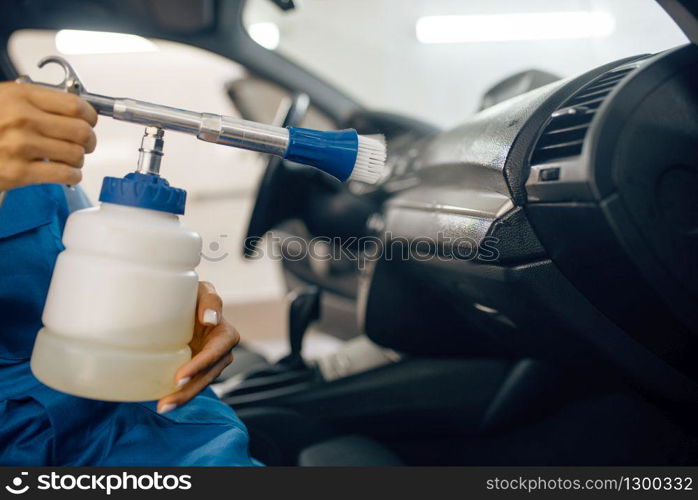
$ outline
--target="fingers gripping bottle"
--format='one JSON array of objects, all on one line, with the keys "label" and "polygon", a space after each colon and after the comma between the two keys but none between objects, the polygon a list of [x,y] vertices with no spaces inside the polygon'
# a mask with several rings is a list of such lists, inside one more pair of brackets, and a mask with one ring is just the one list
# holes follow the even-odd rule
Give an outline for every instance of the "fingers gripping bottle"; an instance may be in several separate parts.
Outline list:
[{"label": "fingers gripping bottle", "polygon": [[162,130],[148,127],[141,146],[138,171],[123,178],[105,177],[100,196],[101,206],[74,212],[67,220],[63,237],[65,249],[57,259],[42,318],[44,326],[38,333],[31,360],[31,369],[38,379],[52,388],[82,397],[114,401],[137,401],[157,399],[175,390],[174,372],[192,356],[188,345],[193,334],[198,281],[195,269],[200,260],[201,242],[199,235],[181,225],[178,216],[184,213],[186,194],[184,190],[172,187],[158,175],[162,146]]}]

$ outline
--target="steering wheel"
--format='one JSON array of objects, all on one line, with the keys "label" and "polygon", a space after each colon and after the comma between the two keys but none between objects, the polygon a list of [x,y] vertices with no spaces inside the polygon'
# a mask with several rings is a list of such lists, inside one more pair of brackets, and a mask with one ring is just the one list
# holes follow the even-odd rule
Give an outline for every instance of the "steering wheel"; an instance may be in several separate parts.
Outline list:
[{"label": "steering wheel", "polygon": [[[280,222],[294,213],[300,201],[301,196],[296,196],[293,187],[295,183],[291,180],[292,173],[286,165],[284,159],[272,156],[267,165],[258,188],[255,204],[250,219],[246,237],[243,243],[243,256],[250,259],[255,253],[258,243],[267,232]],[[283,127],[298,126],[307,114],[310,102],[309,95],[302,93],[296,93],[292,97],[282,125]]]}]

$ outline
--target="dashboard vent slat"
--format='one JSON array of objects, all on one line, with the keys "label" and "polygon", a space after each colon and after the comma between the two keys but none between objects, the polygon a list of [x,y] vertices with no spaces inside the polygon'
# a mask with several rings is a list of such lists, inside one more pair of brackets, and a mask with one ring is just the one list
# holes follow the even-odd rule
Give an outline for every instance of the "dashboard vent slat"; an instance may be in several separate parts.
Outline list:
[{"label": "dashboard vent slat", "polygon": [[[604,88],[591,89],[578,95],[574,100],[575,102],[591,98],[599,97],[604,97],[608,92],[608,87],[602,87]],[[610,85],[611,87],[615,85],[615,81]]]},{"label": "dashboard vent slat", "polygon": [[560,143],[556,143],[549,145],[539,148],[543,151],[548,151],[558,149],[567,148],[571,148],[582,145],[583,140],[575,140],[567,142]]},{"label": "dashboard vent slat", "polygon": [[544,128],[533,150],[531,157],[531,165],[552,162],[565,158],[579,156],[582,151],[587,131],[596,112],[616,86],[638,66],[637,62],[630,66],[626,66],[609,71],[599,76],[580,89],[571,96],[552,114]]},{"label": "dashboard vent slat", "polygon": [[549,130],[545,132],[545,135],[550,135],[563,133],[582,130],[586,130],[588,127],[587,123],[577,125],[573,125]]},{"label": "dashboard vent slat", "polygon": [[576,107],[578,106],[588,108],[597,108],[600,104],[600,103],[604,101],[608,92],[603,95],[604,96],[587,99],[575,99],[569,103]]},{"label": "dashboard vent slat", "polygon": [[585,94],[593,93],[597,91],[602,91],[614,87],[618,82],[618,80],[612,80],[601,83],[596,84],[591,86],[586,89]]}]

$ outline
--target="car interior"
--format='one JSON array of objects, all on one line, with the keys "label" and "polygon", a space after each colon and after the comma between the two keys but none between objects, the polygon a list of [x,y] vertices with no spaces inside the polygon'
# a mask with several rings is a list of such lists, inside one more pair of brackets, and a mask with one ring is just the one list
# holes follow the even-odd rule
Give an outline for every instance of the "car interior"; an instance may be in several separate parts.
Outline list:
[{"label": "car interior", "polygon": [[[251,260],[272,234],[281,241],[324,242],[319,248],[341,258],[321,259],[314,252],[295,259],[289,243],[280,248],[285,282],[290,293],[286,355],[276,362],[244,343],[234,351],[236,360],[211,387],[249,427],[251,455],[267,465],[307,466],[482,465],[662,465],[698,463],[698,67],[698,5],[688,0],[658,1],[691,42],[659,53],[638,53],[565,79],[541,70],[516,71],[481,95],[479,112],[446,129],[410,116],[366,107],[289,58],[256,43],[243,26],[244,0],[70,0],[5,0],[0,18],[0,77],[13,81],[19,73],[6,48],[16,30],[88,30],[126,33],[188,44],[242,64],[257,78],[257,89],[269,80],[290,93],[280,122],[294,127],[318,112],[336,129],[354,128],[361,134],[384,134],[388,150],[386,172],[378,184],[340,183],[321,171],[270,157],[259,183],[241,254]],[[310,361],[302,355],[304,336],[311,326],[343,342],[337,351]],[[244,106],[245,85],[231,83],[225,90],[245,119],[260,119]],[[409,255],[374,254],[376,244],[392,248],[393,241],[410,248]],[[293,9],[293,0],[268,0],[271,9]]]}]

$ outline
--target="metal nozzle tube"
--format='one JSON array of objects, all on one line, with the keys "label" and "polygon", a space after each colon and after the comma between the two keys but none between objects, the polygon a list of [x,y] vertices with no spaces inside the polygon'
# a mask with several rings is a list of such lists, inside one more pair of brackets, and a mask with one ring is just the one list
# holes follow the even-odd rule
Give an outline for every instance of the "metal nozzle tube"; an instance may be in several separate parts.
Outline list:
[{"label": "metal nozzle tube", "polygon": [[229,117],[204,113],[201,127],[197,137],[202,140],[235,147],[283,157],[288,147],[289,141],[289,135],[287,129],[243,120],[239,120]]},{"label": "metal nozzle tube", "polygon": [[204,141],[270,154],[283,157],[288,147],[289,139],[288,131],[282,128],[210,113],[202,113],[130,99],[111,98],[94,94],[85,93],[80,96],[91,104],[101,114],[120,120],[191,134]]},{"label": "metal nozzle tube", "polygon": [[283,128],[209,113],[202,113],[126,98],[116,98],[87,92],[71,65],[63,58],[56,56],[49,56],[39,61],[39,67],[52,63],[58,63],[65,71],[64,81],[57,85],[31,81],[30,77],[22,76],[16,80],[21,83],[32,83],[76,94],[92,105],[100,115],[110,116],[115,119],[167,130],[172,130],[194,135],[201,140],[284,157],[289,143],[289,131]]}]

